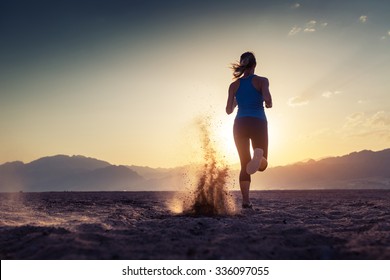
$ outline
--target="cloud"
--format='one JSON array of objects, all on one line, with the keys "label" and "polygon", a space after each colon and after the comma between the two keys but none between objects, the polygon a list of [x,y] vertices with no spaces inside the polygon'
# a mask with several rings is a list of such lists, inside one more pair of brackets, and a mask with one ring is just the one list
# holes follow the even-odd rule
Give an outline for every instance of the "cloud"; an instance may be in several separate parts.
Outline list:
[{"label": "cloud", "polygon": [[317,22],[314,20],[310,20],[312,21],[307,22],[304,29],[304,32],[314,32],[316,31],[316,27],[315,29]]},{"label": "cloud", "polygon": [[369,115],[361,112],[352,114],[347,117],[344,124],[343,129],[347,137],[379,137],[384,139],[390,141],[390,112],[383,111],[379,111]]},{"label": "cloud", "polygon": [[293,36],[299,33],[302,29],[302,28],[295,26],[290,30],[290,31],[288,35],[291,36]]},{"label": "cloud", "polygon": [[365,23],[367,21],[368,17],[366,15],[362,15],[361,17],[360,15],[359,21],[363,23]]},{"label": "cloud", "polygon": [[[319,94],[314,92],[307,91],[299,95],[295,96],[288,99],[288,105],[292,107],[308,105],[310,101],[315,99],[319,97]],[[330,98],[335,97],[333,96],[343,93],[340,91],[326,91],[321,94],[322,97],[326,98]]]},{"label": "cloud", "polygon": [[299,3],[295,3],[292,5],[291,6],[292,9],[296,9],[300,8],[301,4]]},{"label": "cloud", "polygon": [[389,127],[390,129],[390,114],[384,111],[379,111],[369,118],[368,119],[369,125],[374,126]]},{"label": "cloud", "polygon": [[322,93],[322,97],[329,98],[330,98],[341,93],[341,91],[326,91]]},{"label": "cloud", "polygon": [[390,29],[387,34],[388,34],[389,37],[390,35]]},{"label": "cloud", "polygon": [[309,99],[303,96],[297,96],[290,98],[288,101],[288,105],[293,107],[307,105],[309,103]]},{"label": "cloud", "polygon": [[361,125],[364,121],[365,115],[364,113],[354,113],[346,117],[346,120],[344,126],[345,129],[352,128],[354,128]]},{"label": "cloud", "polygon": [[292,27],[288,34],[289,36],[293,36],[303,31],[305,33],[313,33],[320,29],[326,28],[328,26],[328,22],[323,22],[319,23],[315,20],[314,19],[307,22],[302,26],[298,26],[296,25]]},{"label": "cloud", "polygon": [[360,112],[358,113],[354,113],[348,116],[346,119],[345,127],[377,127],[375,128],[382,127],[386,127],[390,129],[390,113],[385,111],[378,111],[371,115],[366,115],[368,114]]}]

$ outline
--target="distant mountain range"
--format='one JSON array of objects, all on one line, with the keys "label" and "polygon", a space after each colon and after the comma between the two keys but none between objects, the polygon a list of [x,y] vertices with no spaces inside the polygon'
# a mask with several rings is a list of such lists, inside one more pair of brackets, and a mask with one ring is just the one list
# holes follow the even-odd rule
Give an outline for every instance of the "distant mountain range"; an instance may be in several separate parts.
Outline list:
[{"label": "distant mountain range", "polygon": [[262,189],[316,189],[331,188],[354,189],[371,189],[375,188],[386,189],[390,189],[390,149],[375,152],[365,150],[338,157],[331,157],[317,161],[311,160],[286,166],[271,168],[265,172],[253,177],[253,184]]},{"label": "distant mountain range", "polygon": [[[174,168],[155,168],[136,166],[117,166],[101,160],[80,156],[57,155],[38,159],[26,164],[20,161],[7,163],[0,165],[0,192],[7,192],[24,191],[28,192],[43,191],[146,191],[180,190],[184,188],[190,179],[190,174],[194,168],[189,166]],[[316,161],[312,160],[285,166],[270,168],[265,172],[256,174],[252,178],[252,189],[286,189],[353,188],[380,188],[390,189],[390,149],[375,152],[366,150],[339,157],[332,157]],[[238,175],[238,170],[231,170],[231,176],[234,180]]]},{"label": "distant mountain range", "polygon": [[56,156],[42,158],[27,164],[20,162],[12,162],[4,164],[0,166],[0,191],[76,191],[74,190],[87,191],[124,190],[129,186],[144,179],[136,172],[124,166],[116,166],[112,165],[107,162],[91,158],[80,156],[72,156],[58,155]]}]

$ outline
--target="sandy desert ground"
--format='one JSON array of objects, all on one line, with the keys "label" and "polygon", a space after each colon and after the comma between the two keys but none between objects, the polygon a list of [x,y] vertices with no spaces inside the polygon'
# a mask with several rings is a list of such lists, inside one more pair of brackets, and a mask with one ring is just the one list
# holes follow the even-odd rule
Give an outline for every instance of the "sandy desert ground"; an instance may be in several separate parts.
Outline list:
[{"label": "sandy desert ground", "polygon": [[[170,210],[177,194],[169,192],[149,192],[79,193],[75,192],[53,193],[0,193],[0,259],[390,259],[390,191],[380,190],[322,190],[318,191],[258,191],[252,192],[254,211],[239,209],[228,215],[199,215],[175,213]],[[233,191],[232,198],[239,205],[239,193]]]}]

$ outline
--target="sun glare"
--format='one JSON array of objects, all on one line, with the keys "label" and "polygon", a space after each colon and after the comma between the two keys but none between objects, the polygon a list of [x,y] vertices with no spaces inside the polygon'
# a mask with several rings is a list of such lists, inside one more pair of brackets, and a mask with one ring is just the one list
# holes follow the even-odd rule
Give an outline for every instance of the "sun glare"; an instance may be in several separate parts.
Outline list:
[{"label": "sun glare", "polygon": [[227,121],[225,117],[225,120],[218,123],[216,126],[214,135],[218,151],[225,160],[227,164],[234,164],[239,162],[239,160],[234,141],[233,134],[233,124],[234,120],[229,118]]},{"label": "sun glare", "polygon": [[[215,140],[217,149],[221,156],[225,159],[227,164],[231,165],[239,163],[239,159],[234,140],[233,135],[233,130],[234,118],[227,117],[229,119],[224,118],[223,121],[215,121],[214,129],[214,133],[211,137]],[[283,158],[281,154],[283,149],[283,143],[286,139],[283,135],[283,130],[278,124],[277,120],[272,120],[272,126],[268,126],[269,149],[268,153],[270,161],[270,165],[274,166],[282,164],[278,161],[284,161],[289,160]]]}]

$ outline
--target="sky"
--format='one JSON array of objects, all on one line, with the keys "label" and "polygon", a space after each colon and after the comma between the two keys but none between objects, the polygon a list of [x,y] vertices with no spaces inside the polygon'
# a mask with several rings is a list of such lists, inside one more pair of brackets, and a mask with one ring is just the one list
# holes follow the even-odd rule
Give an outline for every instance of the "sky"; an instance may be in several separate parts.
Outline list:
[{"label": "sky", "polygon": [[364,149],[381,150],[390,146],[390,2],[373,0],[341,1],[332,0],[282,1],[211,1],[83,0],[51,1],[3,0],[0,5],[0,163],[18,160],[28,162],[39,158],[58,154],[81,155],[106,160],[113,164],[138,165],[154,167],[174,167],[190,163],[200,158],[196,119],[205,118],[210,121],[211,136],[216,146],[227,162],[233,164],[239,161],[232,137],[232,127],[235,115],[226,115],[225,108],[228,88],[233,79],[230,67],[244,51],[253,51],[258,59],[256,74],[269,78],[274,107],[266,110],[269,125],[269,161],[271,166],[284,165],[311,158],[315,159],[346,154]]}]

